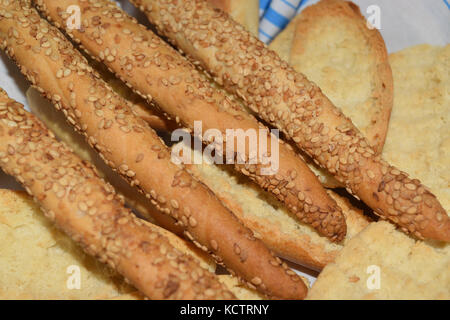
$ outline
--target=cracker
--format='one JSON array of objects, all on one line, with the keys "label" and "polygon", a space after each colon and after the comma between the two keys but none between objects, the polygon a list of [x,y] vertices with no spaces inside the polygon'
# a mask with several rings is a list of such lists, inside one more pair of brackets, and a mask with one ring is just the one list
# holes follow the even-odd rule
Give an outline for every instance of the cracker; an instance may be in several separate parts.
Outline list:
[{"label": "cracker", "polygon": [[296,25],[301,15],[296,15],[289,23],[273,40],[269,45],[269,48],[275,51],[281,58],[287,62],[290,62],[290,54],[293,41],[296,30]]},{"label": "cracker", "polygon": [[[0,195],[0,299],[110,299],[136,290],[125,284],[122,277],[94,258],[85,254],[80,247],[62,232],[56,229],[53,225],[41,212],[37,204],[23,192],[1,189]],[[81,278],[80,289],[71,289],[66,285],[71,276],[68,272],[68,266],[75,266],[79,268]]]},{"label": "cracker", "polygon": [[[416,241],[399,231],[390,223],[381,221],[371,224],[358,235],[349,241],[333,263],[326,266],[310,290],[307,299],[450,299],[450,244],[427,243],[422,241]],[[379,289],[377,286],[375,268],[379,268]]]},{"label": "cracker", "polygon": [[390,55],[390,60],[394,75],[395,86],[395,104],[392,114],[388,134],[382,156],[388,161],[420,179],[437,197],[446,211],[450,212],[450,96],[449,92],[450,84],[450,45],[439,47],[427,45],[418,45]]}]

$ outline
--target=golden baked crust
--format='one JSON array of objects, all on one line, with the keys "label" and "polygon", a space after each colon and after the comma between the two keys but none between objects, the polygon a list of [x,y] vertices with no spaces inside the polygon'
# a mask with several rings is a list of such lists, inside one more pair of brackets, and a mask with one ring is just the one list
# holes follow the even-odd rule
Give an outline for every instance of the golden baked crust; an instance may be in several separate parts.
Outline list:
[{"label": "golden baked crust", "polygon": [[92,59],[88,59],[89,63],[111,87],[117,93],[132,103],[131,106],[134,113],[148,123],[154,130],[171,131],[179,127],[175,120],[168,115],[162,112],[154,103],[150,103],[134,92],[123,82],[117,78],[108,70],[106,66]]},{"label": "golden baked crust", "polygon": [[[223,283],[239,300],[262,300],[266,298],[263,295],[254,290],[248,288],[235,277],[228,275],[219,275],[219,281]],[[305,279],[302,278],[306,284]]]},{"label": "golden baked crust", "polygon": [[124,198],[126,204],[137,211],[139,216],[168,230],[176,234],[181,235],[183,230],[181,227],[176,225],[174,219],[162,213],[152,204],[150,200],[130,186],[119,174],[115,172],[104,162],[96,151],[86,142],[84,137],[73,129],[68,123],[64,114],[60,110],[56,110],[51,102],[45,99],[35,88],[31,87],[26,91],[28,105],[30,109],[45,125],[49,130],[53,132],[58,139],[70,146],[74,153],[84,160],[88,161],[94,165],[98,171],[99,175],[113,185],[118,194]]},{"label": "golden baked crust", "polygon": [[[394,226],[386,222],[382,221],[370,225],[350,241],[339,254],[335,262],[326,266],[315,282],[306,299],[443,299],[450,299],[450,244],[436,243],[429,243],[415,240],[396,230]],[[376,275],[367,267],[378,266],[380,273],[380,289],[369,289],[367,283],[368,279],[370,284],[375,284],[370,277]]]},{"label": "golden baked crust", "polygon": [[251,33],[256,36],[258,36],[259,20],[259,0],[244,0],[246,1],[238,0],[209,0],[213,6],[221,9],[229,14],[236,21],[242,25]]},{"label": "golden baked crust", "polygon": [[394,107],[392,112],[390,124],[383,155],[389,161],[403,168],[423,181],[439,199],[447,213],[450,211],[450,99],[449,91],[450,85],[450,45],[439,47],[427,45],[418,45],[395,53],[390,55],[390,62],[393,70],[395,85]]},{"label": "golden baked crust", "polygon": [[[54,226],[43,214],[36,203],[25,192],[0,189],[0,299],[110,299],[136,290],[124,282],[122,277],[114,271],[90,256],[85,254],[82,249],[65,234]],[[79,267],[81,279],[80,289],[69,289],[67,285],[70,275],[67,270],[70,265]]]}]

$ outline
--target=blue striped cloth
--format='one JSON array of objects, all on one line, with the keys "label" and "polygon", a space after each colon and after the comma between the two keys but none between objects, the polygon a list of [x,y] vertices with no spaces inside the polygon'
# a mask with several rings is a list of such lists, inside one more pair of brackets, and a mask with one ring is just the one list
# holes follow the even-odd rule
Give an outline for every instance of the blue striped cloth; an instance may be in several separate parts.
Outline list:
[{"label": "blue striped cloth", "polygon": [[260,0],[260,14],[259,37],[261,41],[268,43],[283,29],[296,14],[299,10],[308,0]]}]

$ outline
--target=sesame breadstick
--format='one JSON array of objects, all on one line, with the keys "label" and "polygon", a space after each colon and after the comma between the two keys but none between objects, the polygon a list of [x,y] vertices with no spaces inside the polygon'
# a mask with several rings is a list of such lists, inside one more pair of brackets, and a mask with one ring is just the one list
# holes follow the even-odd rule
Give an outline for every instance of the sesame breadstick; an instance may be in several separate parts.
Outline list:
[{"label": "sesame breadstick", "polygon": [[160,111],[159,108],[152,103],[147,103],[147,101],[127,87],[126,84],[109,72],[103,64],[91,59],[89,63],[112,88],[112,89],[131,102],[132,111],[139,117],[146,121],[154,130],[167,131],[171,131],[179,127],[177,123],[166,114]]},{"label": "sesame breadstick", "polygon": [[171,217],[159,211],[146,196],[138,192],[126,181],[118,174],[114,172],[100,157],[96,150],[90,147],[82,135],[76,132],[73,128],[67,121],[65,116],[62,112],[55,110],[53,104],[41,96],[39,92],[33,88],[28,88],[27,95],[28,107],[49,130],[55,135],[58,140],[63,142],[68,145],[73,152],[82,159],[91,163],[94,165],[100,177],[109,182],[114,188],[119,197],[123,197],[126,205],[136,210],[138,216],[167,230],[178,235],[182,235],[183,229],[176,225],[176,221]]},{"label": "sesame breadstick", "polygon": [[248,285],[271,297],[290,299],[300,299],[305,296],[307,288],[298,276],[268,250],[266,246],[227,209],[207,187],[196,180],[184,170],[170,161],[170,152],[153,130],[142,120],[133,115],[126,100],[117,95],[92,70],[85,59],[59,31],[39,16],[38,12],[29,6],[28,1],[0,2],[0,45],[19,66],[21,70],[39,91],[52,101],[57,109],[61,109],[69,121],[99,153],[106,163],[119,173],[140,191],[146,195],[159,210],[175,218],[185,229],[185,235],[198,246],[212,255],[231,272],[246,281]]},{"label": "sesame breadstick", "polygon": [[132,0],[148,17],[165,36],[212,75],[216,81],[248,103],[249,107],[265,120],[281,130],[321,166],[326,169],[345,185],[349,191],[367,204],[382,218],[387,219],[401,227],[403,231],[419,238],[428,238],[450,242],[450,219],[438,200],[420,182],[382,160],[369,145],[367,140],[344,114],[332,104],[316,85],[297,72],[261,42],[244,30],[225,13],[210,6],[206,0]]},{"label": "sesame breadstick", "polygon": [[[209,129],[219,130],[224,138],[228,129],[254,130],[257,134],[263,127],[255,118],[246,112],[234,101],[228,99],[223,92],[213,87],[210,83],[193,65],[157,36],[125,13],[114,3],[108,0],[72,0],[54,1],[40,0],[36,2],[39,9],[53,20],[86,49],[90,53],[101,60],[123,80],[136,89],[138,93],[149,99],[154,99],[158,105],[188,128],[194,130],[194,121],[202,120],[203,133]],[[345,237],[346,229],[344,216],[334,200],[329,197],[317,178],[298,155],[279,139],[280,144],[278,160],[279,167],[276,173],[267,175],[261,174],[263,166],[259,160],[256,164],[235,164],[235,169],[247,176],[277,197],[301,221],[311,225],[321,234],[338,243]],[[65,8],[74,4],[80,7],[83,14],[82,24],[79,29],[69,30],[66,21],[69,17]],[[218,145],[223,151],[235,142],[234,138]],[[247,144],[245,154],[236,156],[248,160],[251,153]],[[268,148],[272,145],[272,140],[277,138],[266,134]],[[209,142],[207,137],[202,135],[205,143]],[[257,144],[262,145],[257,135]]]},{"label": "sesame breadstick", "polygon": [[177,128],[175,121],[171,121],[171,119],[166,118],[159,110],[142,100],[134,101],[136,97],[134,96],[126,96],[126,94],[122,93],[121,90],[128,89],[120,80],[112,79],[106,79],[101,77],[117,92],[121,95],[128,100],[132,101],[132,111],[139,117],[148,123],[153,130],[170,131]]},{"label": "sesame breadstick", "polygon": [[23,106],[12,99],[0,88],[0,165],[3,170],[17,179],[42,207],[45,215],[74,240],[89,254],[94,256],[119,272],[137,288],[150,298],[155,299],[223,299],[233,298],[233,294],[222,285],[214,274],[202,268],[189,256],[174,248],[158,227],[137,218],[120,201],[112,187],[101,179],[91,165],[77,157],[66,145],[60,142],[31,114],[24,110]]}]

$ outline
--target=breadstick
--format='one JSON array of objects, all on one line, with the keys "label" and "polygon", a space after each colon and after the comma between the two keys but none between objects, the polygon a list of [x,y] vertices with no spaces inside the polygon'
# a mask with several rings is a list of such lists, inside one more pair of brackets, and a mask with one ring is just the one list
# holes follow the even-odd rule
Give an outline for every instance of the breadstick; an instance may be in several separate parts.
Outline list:
[{"label": "breadstick", "polygon": [[68,145],[73,152],[82,159],[87,161],[93,164],[97,170],[99,176],[109,182],[114,188],[117,194],[124,198],[126,205],[136,210],[139,216],[153,223],[178,235],[182,234],[183,230],[180,226],[176,225],[176,221],[171,217],[161,212],[142,194],[138,192],[132,187],[108,166],[104,162],[95,150],[88,145],[83,136],[77,133],[67,122],[66,118],[63,113],[55,109],[51,102],[41,96],[39,92],[33,88],[28,88],[27,95],[28,105],[30,109],[47,128],[55,135],[57,139]]},{"label": "breadstick", "polygon": [[167,115],[162,113],[155,104],[150,104],[144,99],[126,86],[126,84],[109,72],[103,64],[91,59],[92,60],[88,61],[101,76],[112,88],[116,92],[126,99],[132,102],[131,106],[134,113],[149,124],[154,130],[171,131],[178,127],[177,123]]},{"label": "breadstick", "polygon": [[[255,118],[246,112],[236,103],[227,98],[224,93],[216,89],[182,56],[152,32],[139,24],[109,0],[72,1],[74,0],[53,1],[41,0],[36,2],[40,10],[51,18],[89,52],[102,61],[124,81],[135,88],[138,93],[156,102],[166,112],[181,121],[184,126],[193,130],[195,121],[202,120],[203,133],[209,129],[219,130],[224,138],[228,129],[239,129],[256,132],[264,128]],[[303,222],[312,225],[318,232],[334,241],[339,242],[345,237],[346,229],[344,216],[334,200],[329,197],[316,177],[302,160],[279,139],[279,168],[276,174],[265,175],[261,172],[264,166],[259,161],[255,164],[235,164],[235,169],[248,176],[262,187],[272,193],[281,201]],[[68,15],[65,8],[74,4],[78,5],[83,13],[83,23],[79,30],[66,28]],[[218,145],[223,151],[235,143],[234,138]],[[245,154],[236,156],[237,160],[242,156],[246,161],[251,155],[250,147],[246,146]],[[271,147],[274,137],[269,135],[267,139],[267,146]],[[259,135],[256,142],[261,145]],[[203,137],[205,144],[209,138]]]},{"label": "breadstick", "polygon": [[127,102],[111,90],[87,64],[86,60],[57,29],[41,18],[35,9],[30,8],[27,1],[17,1],[13,3],[0,1],[0,43],[10,57],[19,65],[21,70],[39,91],[52,101],[57,109],[62,109],[70,123],[85,136],[90,145],[94,147],[109,166],[116,170],[134,186],[148,197],[157,208],[175,218],[185,229],[186,236],[202,249],[209,252],[221,263],[252,286],[271,297],[291,299],[303,298],[307,290],[304,284],[298,276],[270,252],[260,240],[255,239],[252,232],[241,223],[231,212],[227,210],[209,189],[197,181],[184,170],[170,161],[170,154],[165,145],[151,128],[142,120],[133,115]]},{"label": "breadstick", "polygon": [[132,0],[148,17],[158,30],[211,74],[216,81],[230,91],[241,97],[262,118],[281,130],[322,167],[326,169],[348,188],[350,192],[365,202],[382,218],[387,219],[400,226],[403,231],[422,238],[450,241],[450,219],[436,198],[420,182],[381,159],[369,145],[367,140],[344,114],[330,102],[317,86],[295,70],[220,10],[213,9],[205,0]]},{"label": "breadstick", "polygon": [[157,227],[137,218],[122,205],[113,188],[99,177],[91,165],[74,155],[67,146],[57,141],[52,134],[31,114],[25,111],[22,105],[11,99],[0,88],[0,165],[3,170],[17,179],[42,207],[45,215],[74,240],[89,254],[97,257],[120,273],[137,288],[150,298],[157,299],[215,299],[232,298],[233,294],[224,288],[213,274],[202,268],[190,257],[175,249]]}]

